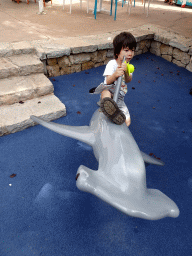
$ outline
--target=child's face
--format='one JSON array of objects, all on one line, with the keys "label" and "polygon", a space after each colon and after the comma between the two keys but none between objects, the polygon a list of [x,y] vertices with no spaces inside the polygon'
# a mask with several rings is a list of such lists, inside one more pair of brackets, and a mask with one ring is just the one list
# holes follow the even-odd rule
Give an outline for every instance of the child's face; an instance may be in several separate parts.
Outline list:
[{"label": "child's face", "polygon": [[118,57],[119,61],[122,62],[123,60],[124,55],[125,57],[126,62],[130,62],[134,55],[134,50],[130,50],[127,46],[127,48],[122,48]]}]

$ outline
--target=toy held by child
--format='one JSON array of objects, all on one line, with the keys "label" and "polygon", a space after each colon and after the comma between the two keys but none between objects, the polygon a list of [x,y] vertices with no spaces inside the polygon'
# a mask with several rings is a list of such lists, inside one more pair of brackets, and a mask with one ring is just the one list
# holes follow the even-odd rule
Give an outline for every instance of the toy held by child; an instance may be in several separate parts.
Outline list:
[{"label": "toy held by child", "polygon": [[[101,101],[100,106],[102,111],[110,120],[116,124],[120,125],[125,122],[128,127],[131,122],[129,111],[127,107],[124,102],[124,98],[127,92],[127,87],[126,83],[131,82],[134,69],[133,65],[129,64],[132,59],[134,55],[134,52],[136,48],[136,41],[134,37],[131,33],[127,32],[122,32],[115,37],[113,41],[114,51],[114,59],[108,62],[105,69],[103,76],[105,76],[104,83],[102,83],[96,88],[94,93],[101,93]],[[116,103],[113,99],[119,77],[122,77],[122,81],[120,90]],[[125,62],[122,60],[125,56]]]}]

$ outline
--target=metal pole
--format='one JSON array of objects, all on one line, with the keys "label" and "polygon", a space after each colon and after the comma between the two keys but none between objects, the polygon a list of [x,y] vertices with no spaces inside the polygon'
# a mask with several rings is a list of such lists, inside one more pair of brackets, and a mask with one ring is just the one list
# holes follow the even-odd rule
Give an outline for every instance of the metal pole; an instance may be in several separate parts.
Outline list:
[{"label": "metal pole", "polygon": [[[122,81],[122,76],[118,78],[117,83],[116,89],[114,95],[113,100],[117,103],[118,96],[119,94]],[[125,61],[125,55],[123,58],[123,62],[122,63],[126,62]]]}]

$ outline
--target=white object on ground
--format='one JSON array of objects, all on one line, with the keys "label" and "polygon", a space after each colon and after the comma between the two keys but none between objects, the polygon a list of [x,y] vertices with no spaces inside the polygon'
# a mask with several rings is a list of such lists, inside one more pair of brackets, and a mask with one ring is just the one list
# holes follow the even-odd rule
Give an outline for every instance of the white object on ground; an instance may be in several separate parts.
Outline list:
[{"label": "white object on ground", "polygon": [[38,14],[45,14],[44,11],[44,9],[43,0],[39,0],[39,10]]}]

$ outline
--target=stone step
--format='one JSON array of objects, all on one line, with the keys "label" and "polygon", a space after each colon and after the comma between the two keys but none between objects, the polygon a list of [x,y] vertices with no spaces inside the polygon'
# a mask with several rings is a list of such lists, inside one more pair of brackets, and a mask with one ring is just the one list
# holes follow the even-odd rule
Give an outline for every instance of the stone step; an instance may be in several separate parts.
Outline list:
[{"label": "stone step", "polygon": [[25,101],[30,99],[35,98],[53,93],[54,89],[52,84],[50,80],[43,74],[39,73],[40,74],[33,74],[26,76],[18,76],[2,79],[0,79],[0,106],[4,105],[8,105],[20,102],[21,101]]},{"label": "stone step", "polygon": [[0,109],[0,136],[17,132],[22,130],[31,126],[34,126],[35,124],[30,118],[31,115],[34,115],[38,117],[43,117],[43,119],[49,121],[54,120],[66,115],[66,110],[65,106],[55,95],[51,94],[46,96],[41,97],[25,101],[23,104],[19,103],[16,103],[12,105],[1,106]]},{"label": "stone step", "polygon": [[15,55],[7,57],[1,57],[0,60],[0,79],[7,78],[11,76],[25,76],[34,73],[44,73],[44,66],[43,64],[35,54],[24,54],[20,55]]}]

